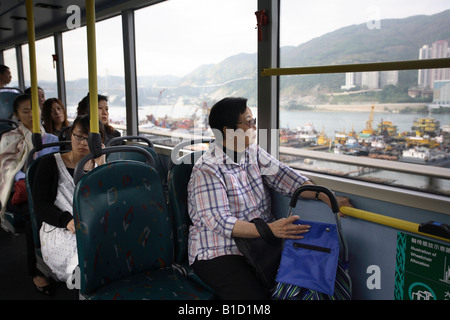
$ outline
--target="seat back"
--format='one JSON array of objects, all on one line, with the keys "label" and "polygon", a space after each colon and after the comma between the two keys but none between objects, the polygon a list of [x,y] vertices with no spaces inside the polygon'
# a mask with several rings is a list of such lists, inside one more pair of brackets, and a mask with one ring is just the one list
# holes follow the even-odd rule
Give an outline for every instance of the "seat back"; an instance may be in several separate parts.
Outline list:
[{"label": "seat back", "polygon": [[[134,146],[141,147],[147,151],[151,154],[155,162],[154,166],[161,178],[163,185],[167,184],[167,170],[154,148],[153,143],[147,137],[139,136],[122,136],[120,137],[116,137],[108,141],[107,146],[126,140],[140,140],[144,141],[147,145],[132,144]],[[133,160],[142,162],[146,161],[145,157],[141,154],[134,152],[125,152],[115,152],[107,155],[107,161],[109,162],[119,160]]]},{"label": "seat back", "polygon": [[[25,182],[28,198],[28,205],[30,217],[30,221],[32,230],[34,247],[37,258],[37,264],[38,269],[42,271],[45,275],[50,276],[56,279],[58,278],[50,272],[52,271],[45,265],[42,258],[41,247],[39,232],[42,223],[39,219],[34,208],[34,203],[32,193],[34,182],[35,175],[40,162],[43,158],[48,157],[53,157],[56,151],[37,158],[33,160],[33,154],[38,151],[34,148],[29,152],[26,163],[26,175]],[[42,145],[43,148],[53,148],[58,146],[62,146],[70,144],[69,140],[62,142],[58,142],[47,144]]]},{"label": "seat back", "polygon": [[128,160],[126,161],[114,161],[98,167],[87,173],[76,184],[73,201],[79,264],[80,268],[80,294],[88,294],[105,284],[121,279],[130,275],[171,265],[173,261],[173,239],[169,213],[165,200],[160,179],[156,170],[147,164]]},{"label": "seat back", "polygon": [[2,135],[7,132],[18,127],[18,122],[14,120],[10,119],[8,119],[0,118],[0,139]]},{"label": "seat back", "polygon": [[22,92],[21,90],[16,88],[0,88],[0,118],[8,119],[13,113],[13,103],[16,97],[23,93]]},{"label": "seat back", "polygon": [[[29,208],[31,225],[33,234],[34,245],[36,250],[40,250],[41,245],[40,242],[39,232],[42,222],[39,221],[34,208],[32,193],[32,190],[34,182],[34,177],[38,168],[39,164],[43,157],[39,157],[30,163],[27,170],[26,175],[26,186],[28,197],[28,204]],[[51,153],[45,156],[53,156]]]},{"label": "seat back", "polygon": [[173,163],[168,175],[168,200],[174,226],[175,258],[175,262],[179,263],[187,261],[188,234],[191,221],[188,214],[187,195],[187,187],[193,167],[195,163],[203,153],[203,151],[195,151],[180,158],[177,164]]}]

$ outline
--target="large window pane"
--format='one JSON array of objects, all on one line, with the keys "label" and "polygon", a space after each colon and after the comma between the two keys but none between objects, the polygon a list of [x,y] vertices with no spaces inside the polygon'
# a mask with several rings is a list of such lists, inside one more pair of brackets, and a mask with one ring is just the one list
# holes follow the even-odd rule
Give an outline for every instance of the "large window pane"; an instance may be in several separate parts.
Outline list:
[{"label": "large window pane", "polygon": [[[426,176],[389,171],[389,161],[450,168],[450,69],[427,69],[423,70],[364,72],[351,72],[339,74],[280,76],[280,158],[291,163],[295,167],[307,170],[446,194],[450,194],[450,180]],[[450,57],[450,29],[441,25],[445,21],[446,27],[450,18],[450,1],[430,2],[376,1],[370,4],[351,1],[330,2],[318,1],[308,3],[289,0],[283,0],[281,4],[280,63],[282,67],[318,66]],[[336,154],[333,161],[305,156],[305,152],[296,152],[305,149]],[[386,164],[386,168],[376,168],[365,166],[363,158],[382,159]],[[341,155],[359,157],[361,163],[343,164]]]},{"label": "large window pane", "polygon": [[12,77],[11,81],[8,85],[8,87],[17,87],[19,86],[18,81],[18,73],[16,57],[16,53],[15,49],[8,49],[3,52],[4,60],[4,64],[10,68],[11,73]]},{"label": "large window pane", "polygon": [[[35,42],[36,52],[36,67],[38,86],[44,90],[46,98],[50,98],[57,97],[56,72],[56,67],[53,63],[53,56],[55,53],[53,37],[49,37]],[[31,86],[29,51],[28,43],[22,46],[22,51],[24,70],[24,75],[25,89]]]},{"label": "large window pane", "polygon": [[[96,23],[96,41],[98,93],[104,95],[108,96],[108,102],[111,121],[114,124],[125,124],[125,87],[123,57],[123,49],[121,16],[113,18]],[[69,116],[72,118],[76,116],[76,110],[78,103],[89,92],[88,77],[87,41],[86,26],[63,33],[63,44],[66,84],[68,111]]]},{"label": "large window pane", "polygon": [[[250,107],[256,108],[256,59],[257,37],[255,12],[257,7],[256,0],[246,1],[192,0],[194,1],[171,0],[136,11],[136,39],[139,106],[140,132],[149,132],[160,134],[177,131],[190,134],[196,127],[199,134],[203,134],[207,124],[207,113],[215,102],[227,96],[241,96],[249,99],[248,103]],[[159,143],[173,144],[178,140],[160,138]]]},{"label": "large window pane", "polygon": [[78,103],[88,92],[88,73],[87,46],[86,27],[82,27],[63,33],[63,42],[64,62],[66,86],[66,93],[68,118],[73,119],[76,117],[76,110]]},{"label": "large window pane", "polygon": [[108,102],[111,124],[115,126],[120,124],[125,126],[126,120],[125,95],[124,61],[123,52],[122,27],[121,15],[117,17],[105,20],[96,24],[97,56],[98,89],[99,93],[108,96]]}]

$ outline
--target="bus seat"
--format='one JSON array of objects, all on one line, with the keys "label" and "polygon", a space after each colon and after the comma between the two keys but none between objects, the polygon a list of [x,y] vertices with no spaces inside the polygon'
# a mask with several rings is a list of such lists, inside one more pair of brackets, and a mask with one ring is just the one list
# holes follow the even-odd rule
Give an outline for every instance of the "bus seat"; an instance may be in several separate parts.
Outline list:
[{"label": "bus seat", "polygon": [[168,183],[168,199],[169,207],[171,211],[174,225],[175,237],[175,262],[183,264],[187,263],[187,246],[189,227],[191,223],[188,213],[187,202],[187,187],[194,164],[202,155],[204,151],[195,151],[183,156],[178,156],[181,149],[187,146],[191,146],[195,144],[210,143],[212,142],[211,138],[202,138],[200,139],[187,140],[179,143],[173,149],[169,164]]},{"label": "bus seat", "polygon": [[[126,140],[143,140],[147,145],[132,144],[133,146],[137,146],[142,148],[148,151],[152,156],[154,160],[154,166],[161,178],[161,180],[165,189],[165,193],[167,193],[167,170],[163,162],[158,155],[151,140],[146,137],[140,136],[122,136],[111,139],[107,142],[106,146],[109,146],[118,142]],[[145,162],[145,158],[143,155],[133,152],[127,152],[116,152],[108,154],[107,159],[108,162],[119,160],[133,160],[143,162]]]},{"label": "bus seat", "polygon": [[10,119],[8,119],[0,118],[0,138],[1,138],[3,134],[9,131],[18,127],[18,122],[14,120]]},{"label": "bus seat", "polygon": [[177,164],[172,162],[168,177],[168,201],[173,221],[175,256],[175,261],[178,266],[184,270],[188,277],[207,290],[213,292],[213,290],[202,281],[194,272],[188,263],[188,235],[191,222],[188,212],[187,199],[187,187],[193,167],[195,163],[203,153],[203,151],[195,151],[180,158]]},{"label": "bus seat", "polygon": [[80,272],[80,295],[87,299],[147,299],[156,300],[165,299],[169,300],[182,299],[209,299],[211,294],[184,276],[172,267],[173,259],[173,235],[170,214],[163,193],[162,185],[158,174],[154,168],[141,162],[118,160],[98,167],[82,176],[76,185],[74,196],[74,212]]},{"label": "bus seat", "polygon": [[[28,197],[28,203],[30,218],[31,225],[33,236],[33,240],[35,249],[35,253],[37,261],[37,267],[44,275],[48,277],[52,277],[55,281],[59,281],[57,277],[51,270],[44,261],[42,257],[41,247],[39,233],[41,223],[38,218],[34,209],[34,204],[32,195],[32,191],[34,182],[34,178],[38,167],[40,162],[44,157],[53,156],[55,151],[33,160],[33,156],[37,149],[33,148],[29,153],[27,158],[26,167],[26,176],[25,180]],[[63,141],[47,144],[42,145],[43,148],[47,148],[51,147],[62,146],[70,144],[70,141]]]},{"label": "bus seat", "polygon": [[204,153],[201,150],[182,156],[179,164],[173,164],[168,175],[169,207],[171,211],[174,225],[175,253],[175,261],[178,263],[183,263],[187,262],[188,233],[191,222],[188,212],[187,199],[187,187],[195,161]]},{"label": "bus seat", "polygon": [[0,118],[6,119],[10,119],[12,114],[13,114],[13,103],[16,97],[22,94],[21,90],[17,88],[0,88]]},{"label": "bus seat", "polygon": [[4,214],[3,220],[1,222],[1,226],[5,231],[10,232],[14,234],[20,234],[24,232],[25,230],[25,220],[23,216],[10,211],[6,210]]}]

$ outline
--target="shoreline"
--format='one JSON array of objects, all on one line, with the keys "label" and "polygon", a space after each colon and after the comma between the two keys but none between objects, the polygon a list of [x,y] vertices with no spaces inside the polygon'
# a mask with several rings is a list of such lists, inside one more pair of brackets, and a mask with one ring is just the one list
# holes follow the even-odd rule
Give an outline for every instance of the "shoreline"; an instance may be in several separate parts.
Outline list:
[{"label": "shoreline", "polygon": [[427,106],[427,103],[394,103],[396,104],[384,103],[381,104],[377,103],[371,103],[369,104],[362,104],[354,105],[350,104],[334,105],[325,104],[321,105],[317,104],[313,105],[307,105],[308,109],[299,109],[291,108],[293,109],[288,109],[281,107],[282,110],[297,111],[334,111],[357,112],[371,112],[372,104],[374,107],[374,112],[383,113],[390,112],[394,112],[398,113],[407,107],[409,107],[414,110],[415,109],[419,110],[420,109]]}]

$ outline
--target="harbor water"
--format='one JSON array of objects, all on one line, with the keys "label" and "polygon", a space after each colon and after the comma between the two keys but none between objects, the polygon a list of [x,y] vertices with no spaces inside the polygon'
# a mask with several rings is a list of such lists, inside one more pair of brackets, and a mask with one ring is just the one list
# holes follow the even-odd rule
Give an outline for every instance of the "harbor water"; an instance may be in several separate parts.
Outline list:
[{"label": "harbor water", "polygon": [[[358,133],[366,128],[366,123],[369,119],[370,111],[364,112],[334,111],[307,111],[283,110],[280,114],[280,128],[285,128],[293,130],[311,123],[317,132],[324,132],[328,138],[334,138],[335,132],[343,132],[348,133],[352,131]],[[139,107],[138,114],[140,122],[145,122],[148,115],[153,115],[156,119],[165,117],[174,118],[206,117],[205,113],[199,112],[198,106],[178,106],[159,105]],[[424,190],[430,188],[430,178],[416,175],[411,175],[389,171],[380,170],[366,174],[367,180],[381,181],[387,184],[402,186],[410,186]],[[428,117],[428,114],[399,113],[385,112],[374,112],[372,126],[374,130],[381,121],[389,121],[396,126],[399,133],[410,132],[415,120]],[[314,160],[308,163],[298,162],[291,165],[305,170],[347,172],[360,169],[356,166],[351,166],[319,160]],[[111,123],[125,124],[125,107],[109,106]],[[432,182],[433,188],[446,194],[450,193],[450,180],[437,179]],[[431,114],[431,117],[439,121],[441,126],[450,126],[450,114]],[[73,116],[76,112],[75,107],[68,107],[68,114]],[[255,117],[258,111],[252,109]]]}]

